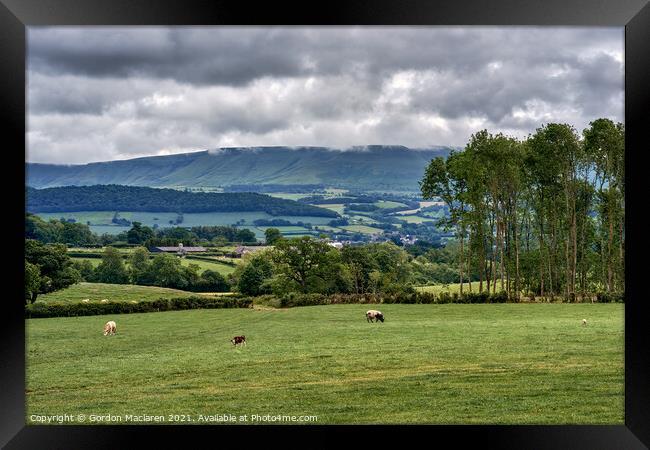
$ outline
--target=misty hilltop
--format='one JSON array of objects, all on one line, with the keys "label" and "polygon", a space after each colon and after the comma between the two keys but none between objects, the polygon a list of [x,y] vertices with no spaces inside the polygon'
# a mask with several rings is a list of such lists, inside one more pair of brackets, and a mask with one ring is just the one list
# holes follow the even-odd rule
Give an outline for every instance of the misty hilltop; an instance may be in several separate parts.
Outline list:
[{"label": "misty hilltop", "polygon": [[453,148],[440,146],[417,150],[401,146],[365,146],[343,151],[324,147],[267,147],[225,148],[165,156],[158,156],[75,165],[64,165],[33,163],[26,163],[26,175],[27,185],[36,188],[77,185],[113,184],[158,187],[173,187],[177,186],[223,188],[240,185],[322,185],[348,189],[398,191],[419,191],[419,183],[430,160],[439,156],[446,157]]}]

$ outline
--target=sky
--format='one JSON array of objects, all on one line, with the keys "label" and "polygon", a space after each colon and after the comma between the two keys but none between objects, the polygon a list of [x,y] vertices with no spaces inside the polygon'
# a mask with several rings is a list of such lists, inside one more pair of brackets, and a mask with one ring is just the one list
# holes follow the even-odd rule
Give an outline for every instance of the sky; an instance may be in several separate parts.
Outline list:
[{"label": "sky", "polygon": [[624,123],[624,28],[618,27],[169,27],[29,27],[27,41],[27,162],[75,164],[198,151],[223,147],[291,146],[321,146],[342,149],[367,145],[402,145],[416,149],[444,145],[464,147],[473,133],[483,129],[523,139],[547,122],[572,124],[579,135],[589,122],[601,117]]}]

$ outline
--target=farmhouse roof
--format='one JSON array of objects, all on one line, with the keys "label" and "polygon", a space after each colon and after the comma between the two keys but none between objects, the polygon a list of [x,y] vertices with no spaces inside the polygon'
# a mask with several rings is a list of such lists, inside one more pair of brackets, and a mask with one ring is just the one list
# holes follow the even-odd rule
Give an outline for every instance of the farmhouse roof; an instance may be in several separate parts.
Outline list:
[{"label": "farmhouse roof", "polygon": [[268,248],[271,246],[238,246],[235,251],[236,254],[242,254],[251,252],[255,252],[263,250]]}]

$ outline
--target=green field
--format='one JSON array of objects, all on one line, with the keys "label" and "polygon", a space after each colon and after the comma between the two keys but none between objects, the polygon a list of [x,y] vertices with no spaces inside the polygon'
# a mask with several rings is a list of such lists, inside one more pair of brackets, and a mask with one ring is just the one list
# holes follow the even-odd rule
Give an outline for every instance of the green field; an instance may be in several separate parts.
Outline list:
[{"label": "green field", "polygon": [[208,261],[203,260],[183,258],[181,261],[181,265],[186,266],[194,264],[199,266],[199,274],[206,270],[212,270],[221,274],[225,276],[234,272],[235,268],[234,266],[217,262],[213,263]]},{"label": "green field", "polygon": [[269,193],[265,195],[268,195],[274,197],[291,200],[298,200],[302,198],[309,196],[313,194],[305,193]]},{"label": "green field", "polygon": [[343,215],[345,206],[344,204],[313,204],[313,206],[329,209],[334,211],[341,215]]},{"label": "green field", "polygon": [[[422,286],[418,286],[414,289],[424,292],[430,292],[436,294],[443,292],[456,293],[460,293],[460,283],[453,283],[445,285],[443,284],[436,285]],[[476,281],[471,283],[471,288],[473,293],[479,293],[480,282]],[[466,293],[470,293],[470,283],[466,282],[464,283],[463,292]],[[501,290],[501,284],[500,280],[497,280],[497,292]],[[483,285],[483,290],[486,291],[487,289],[487,284],[484,280]],[[491,293],[493,286],[491,284],[490,289]]]},{"label": "green field", "polygon": [[144,286],[125,284],[114,284],[81,282],[73,285],[65,289],[46,294],[38,295],[37,302],[66,302],[77,303],[84,299],[88,299],[92,301],[99,301],[106,299],[112,302],[118,301],[143,301],[156,300],[162,298],[168,298],[185,297],[197,294],[180,290],[151,286]]},{"label": "green field", "polygon": [[384,209],[402,207],[406,207],[408,206],[403,203],[392,201],[391,201],[380,200],[372,204],[378,207]]},{"label": "green field", "polygon": [[341,229],[336,227],[333,227],[325,225],[317,225],[318,229],[317,230],[314,228],[315,231],[330,231],[340,233],[341,231]]},{"label": "green field", "polygon": [[441,210],[437,210],[439,211],[429,211],[419,213],[422,214],[424,216],[429,217],[433,219],[438,219],[444,217],[444,212]]},{"label": "green field", "polygon": [[351,223],[371,224],[378,223],[378,221],[368,216],[363,213],[354,213],[356,214],[352,214],[348,215],[349,221]]},{"label": "green field", "polygon": [[383,230],[381,229],[363,225],[350,225],[346,226],[343,226],[339,228],[352,232],[357,232],[365,234],[379,234],[383,233]]},{"label": "green field", "polygon": [[261,227],[256,227],[259,229],[263,231],[264,231],[269,228],[273,228],[277,229],[283,234],[288,234],[296,232],[306,232],[310,231],[307,228],[299,226],[275,226],[263,227],[259,226]]},{"label": "green field", "polygon": [[[190,213],[184,214],[182,223],[178,225],[169,223],[170,220],[174,221],[177,217],[176,213],[154,212],[139,212],[119,211],[119,217],[131,221],[137,221],[152,228],[155,223],[160,227],[180,226],[184,227],[203,226],[229,226],[244,220],[242,228],[248,228],[255,232],[254,221],[258,219],[284,219],[294,223],[300,221],[314,225],[319,224],[326,224],[333,219],[329,217],[307,216],[272,216],[264,212]],[[82,224],[91,223],[90,230],[95,233],[101,234],[105,233],[114,234],[129,230],[131,226],[122,226],[110,225],[115,211],[81,211],[79,212],[40,213],[36,214],[46,220],[64,218],[71,218]]]},{"label": "green field", "polygon": [[[29,416],[71,414],[75,424],[82,413],[90,424],[92,415],[112,415],[127,423],[126,414],[164,415],[185,414],[190,423],[199,423],[199,414],[316,415],[318,424],[624,424],[624,304],[490,304],[486,305],[380,305],[387,321],[367,324],[364,315],[368,305],[334,305],[283,309],[225,309],[26,320],[27,366],[26,386],[27,424],[35,423]],[[108,320],[117,321],[117,335],[103,337],[102,326]],[[229,341],[234,335],[245,334],[249,345],[236,349]],[[584,317],[589,321],[587,327],[580,324]]]},{"label": "green field", "polygon": [[101,263],[102,259],[100,258],[88,258],[76,257],[72,257],[70,258],[72,262],[81,262],[88,261],[93,265],[91,266],[96,267]]},{"label": "green field", "polygon": [[[219,262],[215,257],[213,262],[189,258],[181,258],[181,265],[186,266],[190,264],[196,264],[200,267],[199,274],[206,270],[213,270],[225,276],[233,272],[234,272],[234,266]],[[94,268],[96,267],[101,263],[102,259],[98,258],[71,257],[72,262],[90,261]],[[129,266],[127,260],[124,260],[127,267]]]},{"label": "green field", "polygon": [[405,216],[401,216],[397,217],[401,220],[405,220],[409,223],[415,223],[420,224],[424,222],[434,222],[438,219],[432,218],[426,218],[414,215],[403,215]]}]

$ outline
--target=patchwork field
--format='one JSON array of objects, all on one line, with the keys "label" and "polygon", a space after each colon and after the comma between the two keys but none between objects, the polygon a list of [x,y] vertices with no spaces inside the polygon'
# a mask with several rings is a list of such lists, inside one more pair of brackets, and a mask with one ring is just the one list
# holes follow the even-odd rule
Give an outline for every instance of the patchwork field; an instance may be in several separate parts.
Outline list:
[{"label": "patchwork field", "polygon": [[[221,423],[217,421],[200,422],[200,415],[228,414],[247,415],[249,420],[236,423],[252,423],[252,415],[314,415],[316,424],[624,424],[624,306],[620,304],[500,304],[496,305],[380,305],[386,317],[385,323],[367,323],[364,316],[367,305],[335,305],[281,309],[192,310],[157,313],[26,320],[27,372],[26,385],[27,423],[35,423],[31,415],[71,414],[75,424],[82,413],[86,423],[93,423],[91,415],[112,415],[102,423],[127,423],[126,415],[162,415],[167,424],[171,415],[183,415],[187,423]],[[108,320],[117,321],[117,335],[103,337],[102,326]],[[248,346],[235,348],[228,340],[243,333]],[[589,326],[581,326],[581,319],[588,318]]]},{"label": "patchwork field", "polygon": [[378,223],[377,220],[373,219],[364,213],[360,213],[356,212],[353,214],[348,215],[348,216],[350,223],[362,223],[369,224]]},{"label": "patchwork field", "polygon": [[268,195],[274,197],[291,200],[298,200],[302,198],[310,196],[312,194],[306,193],[269,193],[265,195]]},{"label": "patchwork field", "polygon": [[352,232],[356,232],[366,234],[378,234],[383,233],[382,229],[372,227],[363,225],[349,225],[347,226],[343,226],[339,228]]},{"label": "patchwork field", "polygon": [[[233,272],[235,268],[231,265],[222,263],[214,257],[214,262],[188,258],[183,258],[180,265],[187,266],[191,264],[199,265],[199,274],[206,270],[213,270],[225,276]],[[101,262],[101,258],[93,258],[73,257],[70,259],[74,262],[90,261],[93,267],[97,267]],[[126,266],[129,267],[128,260],[124,260]]]},{"label": "patchwork field", "polygon": [[[184,214],[181,226],[188,227],[207,225],[222,226],[241,224],[240,228],[248,228],[255,232],[254,221],[258,219],[284,219],[295,223],[299,221],[313,224],[326,224],[333,219],[329,217],[305,216],[272,216],[264,212],[254,212],[203,213],[190,213]],[[68,219],[72,218],[81,223],[86,224],[90,222],[90,230],[95,233],[101,234],[105,233],[114,234],[129,230],[131,226],[119,226],[110,224],[115,211],[83,211],[79,212],[41,213],[36,214],[46,220],[63,218]],[[169,221],[175,221],[178,215],[174,213],[161,213],[119,211],[119,217],[131,221],[137,221],[152,228],[156,223],[159,227],[165,227],[178,226],[174,223],[170,224]]]},{"label": "patchwork field", "polygon": [[195,295],[195,293],[174,289],[151,286],[125,285],[118,284],[94,283],[81,282],[73,285],[63,290],[57,291],[47,294],[38,295],[37,302],[64,302],[77,303],[84,299],[88,299],[92,301],[100,301],[104,299],[111,301],[129,301],[133,300],[140,301],[156,300],[162,298],[169,298],[184,297]]},{"label": "patchwork field", "polygon": [[410,210],[400,211],[393,214],[398,215],[413,215],[420,211],[423,207],[424,208],[435,205],[440,205],[440,206],[444,205],[444,202],[438,201],[420,201],[419,204],[419,208]]},{"label": "patchwork field", "polygon": [[434,218],[426,218],[414,215],[408,216],[409,215],[405,215],[403,216],[399,216],[399,219],[407,221],[409,223],[417,223],[419,224],[425,222],[434,222],[437,220]]},{"label": "patchwork field", "polygon": [[385,209],[401,207],[406,207],[408,206],[403,203],[393,201],[389,201],[381,200],[374,203],[373,204],[378,207],[381,208]]},{"label": "patchwork field", "polygon": [[345,206],[344,204],[313,204],[313,206],[315,206],[332,210],[336,212],[341,215],[343,215]]}]

